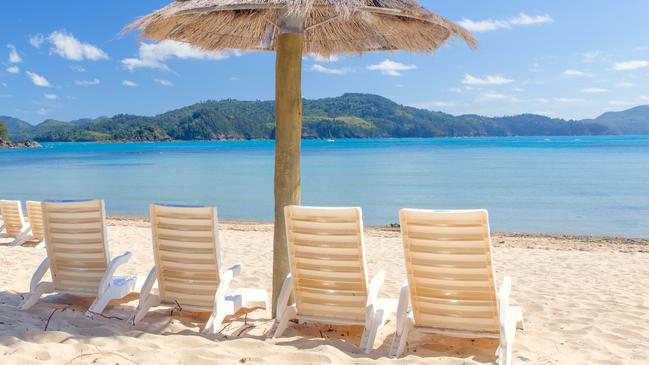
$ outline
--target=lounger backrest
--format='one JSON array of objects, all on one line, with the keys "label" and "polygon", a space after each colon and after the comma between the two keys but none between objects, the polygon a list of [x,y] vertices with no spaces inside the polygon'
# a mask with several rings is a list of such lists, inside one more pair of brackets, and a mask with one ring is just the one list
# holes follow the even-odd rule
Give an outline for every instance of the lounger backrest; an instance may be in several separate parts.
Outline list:
[{"label": "lounger backrest", "polygon": [[302,316],[324,317],[335,320],[364,323],[368,286],[364,247],[362,217],[361,208],[329,208],[286,206],[285,213],[289,259],[298,314]]},{"label": "lounger backrest", "polygon": [[486,210],[459,211],[439,211],[404,209],[399,212],[411,302],[416,326],[473,332],[499,333],[499,322],[491,247],[488,214]]},{"label": "lounger backrest", "polygon": [[41,202],[31,201],[26,201],[27,214],[29,218],[30,223],[33,237],[41,242],[44,238],[43,221],[42,213]]},{"label": "lounger backrest", "polygon": [[22,208],[20,201],[16,200],[1,200],[0,205],[2,210],[2,214],[3,220],[5,224],[5,229],[7,234],[12,237],[16,237],[23,229],[25,225]]},{"label": "lounger backrest", "polygon": [[107,244],[104,201],[100,200],[87,201],[42,202],[42,211],[45,241],[53,282],[57,291],[82,294],[92,294],[97,295],[98,288],[103,275],[107,269],[110,258]]},{"label": "lounger backrest", "polygon": [[163,302],[179,304],[184,310],[202,312],[212,311],[214,306],[214,296],[220,281],[220,251],[218,234],[217,211],[215,207],[191,207],[181,206],[151,205],[150,209],[154,254],[160,295]]}]

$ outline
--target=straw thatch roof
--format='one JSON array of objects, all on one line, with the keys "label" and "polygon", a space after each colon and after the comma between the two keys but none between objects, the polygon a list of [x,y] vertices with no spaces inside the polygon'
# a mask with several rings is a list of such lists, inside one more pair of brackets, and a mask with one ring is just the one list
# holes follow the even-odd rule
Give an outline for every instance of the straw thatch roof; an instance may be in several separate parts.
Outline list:
[{"label": "straw thatch roof", "polygon": [[177,0],[167,6],[130,24],[125,30],[141,29],[143,37],[158,41],[169,39],[189,43],[206,50],[238,49],[261,50],[274,50],[281,16],[291,15],[304,17],[305,53],[326,56],[342,53],[362,53],[368,51],[401,50],[420,52],[431,52],[451,38],[458,37],[472,47],[477,46],[477,42],[468,31],[450,21],[423,8],[414,0]]}]

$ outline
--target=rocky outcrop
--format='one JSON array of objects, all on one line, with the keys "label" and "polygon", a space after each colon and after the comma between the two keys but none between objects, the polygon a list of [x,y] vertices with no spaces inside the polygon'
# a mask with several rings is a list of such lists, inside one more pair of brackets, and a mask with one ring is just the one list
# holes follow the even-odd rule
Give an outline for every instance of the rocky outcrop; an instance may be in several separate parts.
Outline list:
[{"label": "rocky outcrop", "polygon": [[1,139],[0,140],[0,148],[38,148],[42,147],[38,142],[29,140],[16,142],[9,141],[5,141]]}]

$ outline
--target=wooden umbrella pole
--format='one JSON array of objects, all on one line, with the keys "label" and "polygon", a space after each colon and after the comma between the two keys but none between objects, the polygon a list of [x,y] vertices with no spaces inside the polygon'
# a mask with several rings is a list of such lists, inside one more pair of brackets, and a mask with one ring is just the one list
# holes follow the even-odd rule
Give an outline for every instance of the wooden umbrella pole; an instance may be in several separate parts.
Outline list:
[{"label": "wooden umbrella pole", "polygon": [[301,68],[304,43],[303,24],[302,18],[288,16],[282,18],[280,22],[280,33],[277,38],[276,51],[276,97],[275,104],[276,110],[275,145],[275,167],[274,186],[275,208],[273,267],[272,318],[276,317],[276,304],[284,280],[289,271],[289,267],[284,212],[285,205],[300,204],[301,198],[300,155],[301,143],[302,121]]}]

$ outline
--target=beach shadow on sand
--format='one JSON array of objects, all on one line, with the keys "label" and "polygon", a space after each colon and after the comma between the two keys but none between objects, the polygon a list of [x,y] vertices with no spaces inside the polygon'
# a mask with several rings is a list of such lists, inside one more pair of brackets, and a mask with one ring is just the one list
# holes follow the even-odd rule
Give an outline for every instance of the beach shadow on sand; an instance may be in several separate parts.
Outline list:
[{"label": "beach shadow on sand", "polygon": [[[137,326],[128,324],[128,319],[136,303],[137,294],[132,294],[121,300],[112,302],[104,314],[89,318],[84,315],[93,300],[64,294],[45,295],[31,310],[19,311],[17,307],[27,294],[14,291],[1,291],[0,296],[0,333],[11,333],[11,336],[0,336],[0,345],[9,346],[17,341],[40,343],[47,332],[56,332],[55,341],[61,343],[68,341],[91,342],[101,342],[103,338],[131,337],[150,341],[152,336],[188,336],[186,340],[190,343],[194,341],[201,342],[205,340],[228,346],[228,342],[240,340],[255,341],[256,345],[244,341],[244,345],[234,345],[233,352],[240,346],[277,346],[299,352],[303,350],[319,351],[320,348],[330,346],[352,359],[362,359],[375,360],[387,357],[393,339],[392,326],[386,326],[377,337],[376,348],[369,354],[364,354],[358,347],[362,333],[362,326],[334,326],[292,323],[283,336],[275,340],[271,339],[270,332],[273,325],[269,312],[262,309],[243,310],[233,316],[227,317],[216,335],[205,335],[201,333],[210,314],[184,312],[169,306],[156,307]],[[403,357],[409,359],[445,356],[458,359],[472,360],[483,363],[496,363],[495,352],[498,346],[498,340],[485,340],[459,339],[433,335],[419,334],[415,331],[411,337]],[[104,353],[102,346],[96,346],[99,354]]]}]

